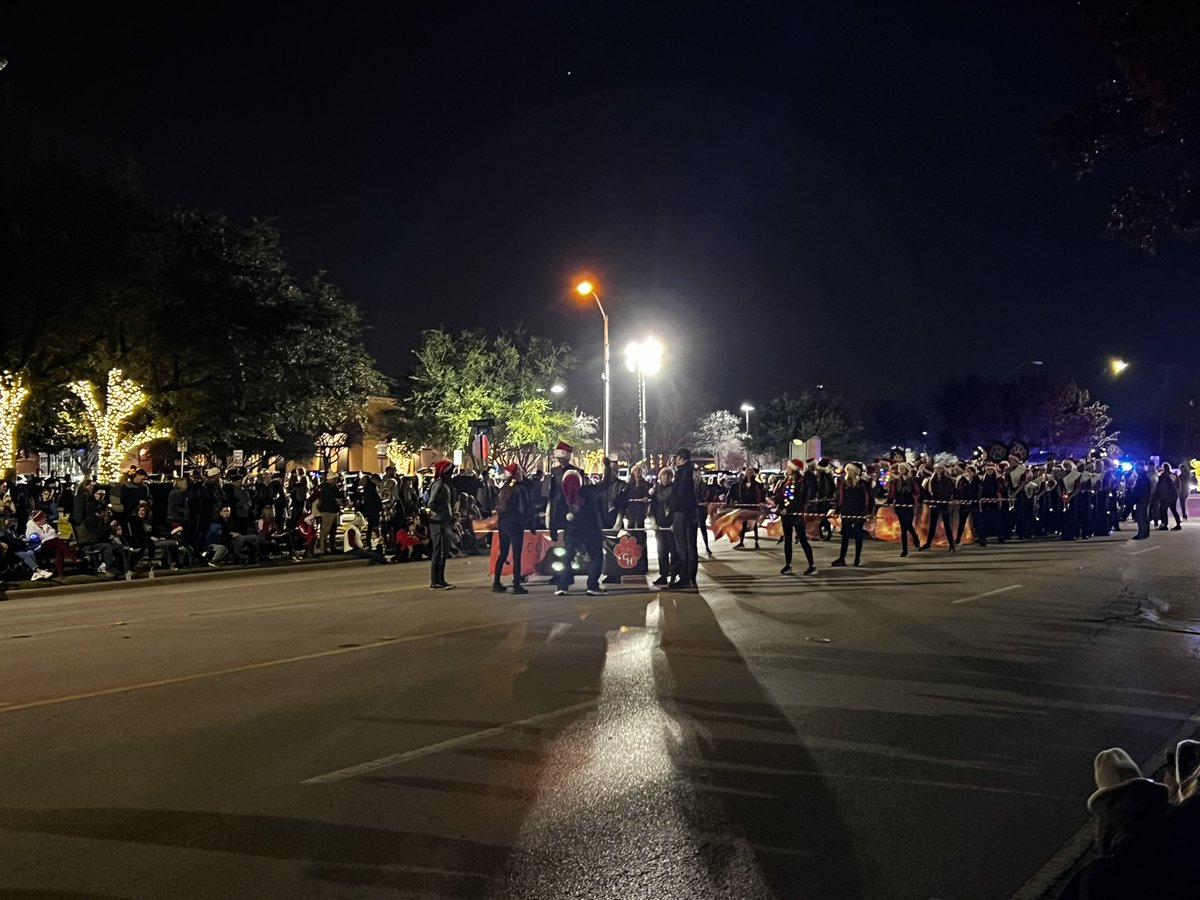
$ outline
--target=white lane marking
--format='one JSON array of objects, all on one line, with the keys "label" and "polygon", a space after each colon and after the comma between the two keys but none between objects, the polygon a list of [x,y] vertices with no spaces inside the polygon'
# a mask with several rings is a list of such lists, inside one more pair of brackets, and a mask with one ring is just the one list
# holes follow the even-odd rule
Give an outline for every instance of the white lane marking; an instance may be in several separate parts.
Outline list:
[{"label": "white lane marking", "polygon": [[1128,555],[1138,555],[1144,553],[1151,552],[1162,548],[1158,546],[1154,546],[1152,547],[1146,548],[1139,550],[1133,551]]},{"label": "white lane marking", "polygon": [[[1092,846],[1095,832],[1094,824],[1090,820],[1069,839],[1056,853],[1013,894],[1010,900],[1041,900],[1061,881]],[[1147,777],[1152,777],[1165,763],[1168,752],[1175,749],[1179,741],[1193,737],[1200,726],[1200,711],[1190,716],[1160,747],[1141,768]],[[1084,807],[1084,799],[1080,797],[1080,806]]]},{"label": "white lane marking", "polygon": [[1004,593],[1021,588],[1021,584],[1015,584],[1004,587],[951,601],[952,604],[959,604],[973,601],[979,599]]},{"label": "white lane marking", "polygon": [[303,780],[300,785],[326,784],[350,779],[366,773],[393,766],[411,760],[431,755],[506,733],[513,730],[597,706],[598,700],[589,700],[545,713],[482,730],[384,757]]}]

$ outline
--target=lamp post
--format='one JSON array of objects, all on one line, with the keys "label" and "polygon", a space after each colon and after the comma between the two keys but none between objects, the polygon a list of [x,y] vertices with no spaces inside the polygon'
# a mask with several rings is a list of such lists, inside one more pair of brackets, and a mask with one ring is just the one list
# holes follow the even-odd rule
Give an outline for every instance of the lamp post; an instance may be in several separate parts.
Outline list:
[{"label": "lamp post", "polygon": [[740,408],[745,415],[745,431],[748,436],[750,433],[750,413],[756,408],[748,403],[743,403]]},{"label": "lamp post", "polygon": [[627,369],[637,374],[638,384],[638,408],[641,457],[643,461],[648,460],[648,452],[646,434],[646,399],[645,376],[653,374],[660,370],[664,347],[660,342],[651,336],[640,342],[633,342],[628,345],[625,352]]},{"label": "lamp post", "polygon": [[607,458],[609,451],[610,421],[610,365],[609,342],[609,319],[591,282],[584,279],[576,287],[577,293],[583,297],[591,296],[595,301],[601,313],[603,320],[603,374],[604,396],[603,431],[603,453]]}]

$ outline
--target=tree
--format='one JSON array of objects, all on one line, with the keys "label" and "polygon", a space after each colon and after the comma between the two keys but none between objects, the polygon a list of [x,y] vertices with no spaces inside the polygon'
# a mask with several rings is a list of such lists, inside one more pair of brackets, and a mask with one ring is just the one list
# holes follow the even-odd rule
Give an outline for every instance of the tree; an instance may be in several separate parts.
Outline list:
[{"label": "tree", "polygon": [[726,410],[718,410],[704,416],[698,421],[695,431],[695,441],[697,449],[704,450],[712,453],[717,468],[721,470],[723,460],[727,463],[731,454],[743,452],[742,421],[736,414]]},{"label": "tree", "polygon": [[849,458],[861,454],[862,428],[843,401],[824,392],[815,394],[805,391],[796,397],[786,393],[769,401],[759,413],[752,436],[746,441],[747,448],[754,454],[777,460],[787,457],[791,440],[806,440],[814,436],[821,437],[823,453],[832,457]]},{"label": "tree", "polygon": [[14,375],[5,369],[0,374],[0,473],[6,474],[15,464],[16,434],[23,416],[23,410],[29,391],[20,372]]},{"label": "tree", "polygon": [[64,413],[69,423],[76,431],[87,436],[96,448],[98,477],[103,481],[114,482],[119,477],[123,461],[135,447],[171,436],[170,429],[160,426],[148,426],[139,431],[132,431],[129,426],[134,414],[146,405],[147,398],[140,385],[124,376],[121,370],[113,369],[108,374],[104,405],[100,403],[95,385],[88,381],[74,381],[68,386],[81,405],[81,414]]},{"label": "tree", "polygon": [[1187,242],[1200,238],[1200,185],[1196,182],[1200,159],[1200,7],[1195,3],[1144,2],[1140,0],[1080,0],[1077,4],[1086,31],[1111,55],[1117,71],[1098,85],[1084,107],[1061,115],[1049,129],[1048,144],[1055,163],[1072,168],[1078,177],[1093,173],[1101,162],[1140,152],[1153,156],[1153,164],[1142,168],[1143,183],[1126,187],[1110,204],[1109,231],[1146,253],[1154,253],[1161,240],[1172,235]]},{"label": "tree", "polygon": [[1091,399],[1089,392],[1072,382],[1058,382],[1039,374],[1030,374],[1014,382],[991,381],[973,375],[953,382],[934,394],[934,404],[940,419],[938,438],[941,446],[964,454],[995,441],[1022,440],[1033,449],[1065,456],[1081,456],[1093,449],[1110,447],[1120,435],[1107,431],[1112,422],[1107,405]]},{"label": "tree", "polygon": [[571,411],[558,407],[545,389],[574,365],[568,346],[518,330],[490,338],[481,331],[466,331],[456,334],[440,330],[424,331],[421,345],[415,352],[417,362],[406,378],[406,391],[395,426],[395,438],[412,447],[464,448],[471,438],[471,421],[486,418],[495,420],[492,448],[498,459],[516,461],[527,467],[558,440],[577,438],[581,427],[586,427],[588,420]]}]

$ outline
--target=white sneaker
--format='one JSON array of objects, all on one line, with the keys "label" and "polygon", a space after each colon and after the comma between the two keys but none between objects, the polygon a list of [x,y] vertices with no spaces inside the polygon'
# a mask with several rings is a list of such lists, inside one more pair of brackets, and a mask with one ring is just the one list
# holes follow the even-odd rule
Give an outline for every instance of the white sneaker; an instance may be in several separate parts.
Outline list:
[{"label": "white sneaker", "polygon": [[45,569],[36,569],[31,577],[31,580],[35,581],[53,577],[53,571]]},{"label": "white sneaker", "polygon": [[565,589],[559,588],[554,591],[555,596],[566,596],[569,592]]},{"label": "white sneaker", "polygon": [[105,563],[101,563],[98,567],[97,572],[101,575],[106,575],[108,571]]},{"label": "white sneaker", "polygon": [[589,596],[604,596],[606,592],[602,589],[587,589],[585,593]]}]

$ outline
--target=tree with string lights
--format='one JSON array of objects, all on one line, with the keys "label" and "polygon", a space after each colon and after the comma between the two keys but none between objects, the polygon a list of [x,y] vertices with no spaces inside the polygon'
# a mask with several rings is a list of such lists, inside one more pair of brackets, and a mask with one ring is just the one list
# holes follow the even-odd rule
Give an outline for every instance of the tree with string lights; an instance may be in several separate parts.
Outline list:
[{"label": "tree with string lights", "polygon": [[0,472],[6,471],[15,465],[16,433],[22,417],[23,410],[29,391],[20,373],[14,374],[4,369],[0,374]]},{"label": "tree with string lights", "polygon": [[119,476],[123,461],[132,450],[140,445],[171,436],[170,428],[151,426],[135,432],[129,430],[129,421],[137,411],[148,403],[148,398],[139,383],[125,377],[122,370],[114,368],[108,372],[105,403],[101,405],[96,387],[91,381],[73,381],[67,387],[79,400],[83,411],[78,416],[70,411],[63,411],[64,421],[79,433],[88,436],[97,447],[97,475],[103,481],[115,481]]}]

